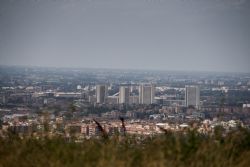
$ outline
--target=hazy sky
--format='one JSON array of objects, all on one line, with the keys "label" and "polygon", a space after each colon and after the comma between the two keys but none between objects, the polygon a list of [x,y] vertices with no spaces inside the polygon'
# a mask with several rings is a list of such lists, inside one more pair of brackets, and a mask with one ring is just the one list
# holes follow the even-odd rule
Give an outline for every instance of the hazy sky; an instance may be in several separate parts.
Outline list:
[{"label": "hazy sky", "polygon": [[250,72],[250,0],[244,0],[32,0],[0,0],[0,65],[31,65],[38,66],[116,68],[139,69],[180,70],[199,71],[215,71]]}]

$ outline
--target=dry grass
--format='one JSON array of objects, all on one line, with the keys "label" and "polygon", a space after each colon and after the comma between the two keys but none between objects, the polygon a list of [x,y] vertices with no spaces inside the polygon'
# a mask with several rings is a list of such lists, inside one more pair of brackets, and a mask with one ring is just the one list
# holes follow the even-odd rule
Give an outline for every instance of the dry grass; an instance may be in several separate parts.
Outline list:
[{"label": "dry grass", "polygon": [[142,141],[138,142],[134,136],[126,136],[120,141],[118,137],[102,140],[86,140],[82,143],[66,142],[63,138],[45,139],[47,138],[38,140],[30,138],[24,139],[19,139],[18,137],[12,136],[6,139],[0,139],[0,167],[7,167],[11,166],[26,167],[33,166],[40,167],[85,166],[98,166],[103,167],[116,166],[127,167],[125,166],[160,167],[176,167],[174,166],[183,167],[250,167],[250,132],[243,129],[242,130],[233,132],[226,137],[222,137],[218,135],[215,137],[202,136],[194,132],[189,132],[187,135],[167,133],[166,135],[158,136],[151,138],[147,138]]}]

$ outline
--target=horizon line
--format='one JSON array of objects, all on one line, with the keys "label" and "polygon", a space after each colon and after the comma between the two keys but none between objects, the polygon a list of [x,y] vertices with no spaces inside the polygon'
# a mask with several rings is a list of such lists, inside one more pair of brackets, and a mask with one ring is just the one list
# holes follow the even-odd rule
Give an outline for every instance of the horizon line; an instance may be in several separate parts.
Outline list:
[{"label": "horizon line", "polygon": [[12,64],[8,65],[4,64],[0,64],[0,67],[11,67],[28,68],[42,68],[59,69],[69,69],[73,70],[80,69],[99,70],[113,70],[130,71],[136,71],[153,72],[170,72],[187,73],[221,73],[228,74],[232,73],[237,74],[250,74],[250,72],[236,71],[222,71],[204,70],[179,70],[161,69],[155,69],[137,68],[139,69],[133,68],[121,68],[103,67],[87,67],[71,66],[73,67],[65,66],[53,66],[47,65],[49,66],[43,65],[16,65]]}]

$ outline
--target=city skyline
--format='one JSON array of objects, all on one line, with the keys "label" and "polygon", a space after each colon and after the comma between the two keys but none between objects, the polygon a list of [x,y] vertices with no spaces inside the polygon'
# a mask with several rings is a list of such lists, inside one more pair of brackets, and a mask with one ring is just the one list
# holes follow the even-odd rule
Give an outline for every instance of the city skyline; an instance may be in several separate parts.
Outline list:
[{"label": "city skyline", "polygon": [[[0,136],[1,142],[6,142],[8,146],[14,139],[20,142],[20,146],[16,150],[23,148],[27,153],[25,142],[35,141],[42,144],[46,139],[50,144],[42,149],[51,148],[51,142],[58,143],[61,139],[63,148],[70,144],[74,144],[73,150],[68,153],[70,157],[78,146],[87,153],[80,157],[85,160],[79,166],[85,165],[86,157],[94,155],[85,148],[90,143],[97,141],[98,150],[101,142],[104,147],[107,143],[120,143],[113,148],[120,148],[124,144],[131,149],[135,147],[141,148],[150,145],[148,157],[150,157],[152,148],[159,147],[161,151],[163,145],[158,143],[158,141],[179,135],[183,137],[184,146],[191,147],[187,142],[201,141],[207,144],[208,140],[212,142],[205,148],[210,148],[218,139],[218,128],[220,129],[221,139],[228,141],[231,146],[232,140],[224,138],[230,137],[235,132],[236,143],[242,140],[242,136],[238,133],[242,130],[249,133],[250,127],[250,74],[202,73],[173,72],[143,71],[101,70],[87,70],[72,69],[4,67],[0,66]],[[15,155],[13,164],[17,164],[15,152],[11,146],[12,153],[5,147],[1,147],[4,158],[0,159],[0,164],[7,164],[6,160]],[[33,161],[27,162],[26,154],[20,154],[20,163],[34,164]],[[28,157],[37,157],[40,162],[41,156],[41,144],[37,149],[37,156],[30,153]],[[60,155],[55,159],[49,161],[65,162],[65,158]],[[134,155],[129,154],[131,158],[137,157],[138,153],[144,154],[144,148]],[[191,156],[188,162],[201,160]],[[209,155],[214,149],[205,152],[201,155]],[[179,147],[174,145],[174,163],[176,160],[175,149]],[[156,162],[163,162],[166,158],[159,160],[157,153]],[[231,150],[236,150],[240,146],[236,144]],[[194,136],[201,136],[200,140],[195,140]],[[131,141],[134,137],[135,142],[124,143],[124,141]],[[52,150],[57,149],[59,145],[55,144]],[[109,148],[103,152],[109,154]],[[162,140],[169,146],[169,141]],[[142,145],[137,145],[144,141],[147,141]],[[241,162],[235,159],[235,164]],[[193,154],[200,154],[199,150]],[[70,164],[76,161],[71,159]],[[208,160],[209,167],[212,161]],[[147,164],[152,160],[146,160]],[[178,141],[174,138],[174,143]],[[124,149],[120,152],[124,154]],[[218,156],[217,151],[214,156]],[[31,148],[30,144],[26,147]],[[50,154],[52,151],[47,149]],[[93,163],[93,159],[89,160]]]},{"label": "city skyline", "polygon": [[143,167],[152,166],[191,167],[202,166],[241,167],[250,166],[250,141],[250,0],[0,0],[0,160],[0,166],[66,166],[122,166]]}]

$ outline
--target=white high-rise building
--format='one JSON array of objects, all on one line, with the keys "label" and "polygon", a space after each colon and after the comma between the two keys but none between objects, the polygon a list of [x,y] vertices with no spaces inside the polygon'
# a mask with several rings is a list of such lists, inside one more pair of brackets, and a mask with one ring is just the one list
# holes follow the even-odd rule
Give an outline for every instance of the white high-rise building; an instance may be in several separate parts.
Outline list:
[{"label": "white high-rise building", "polygon": [[97,85],[96,88],[96,100],[97,98],[96,102],[99,103],[104,103],[105,102],[105,98],[107,94],[106,91],[106,86],[104,85]]},{"label": "white high-rise building", "polygon": [[185,103],[187,107],[189,106],[193,106],[197,108],[199,108],[200,104],[200,90],[199,86],[186,86],[185,89]]},{"label": "white high-rise building", "polygon": [[142,104],[152,104],[154,103],[155,91],[155,86],[153,85],[143,85],[143,84],[139,86],[139,103]]},{"label": "white high-rise building", "polygon": [[129,93],[129,88],[124,86],[120,86],[119,93],[119,103],[122,104],[128,104],[129,102],[129,95],[130,91]]},{"label": "white high-rise building", "polygon": [[139,96],[129,96],[129,104],[133,105],[134,104],[139,104]]}]

